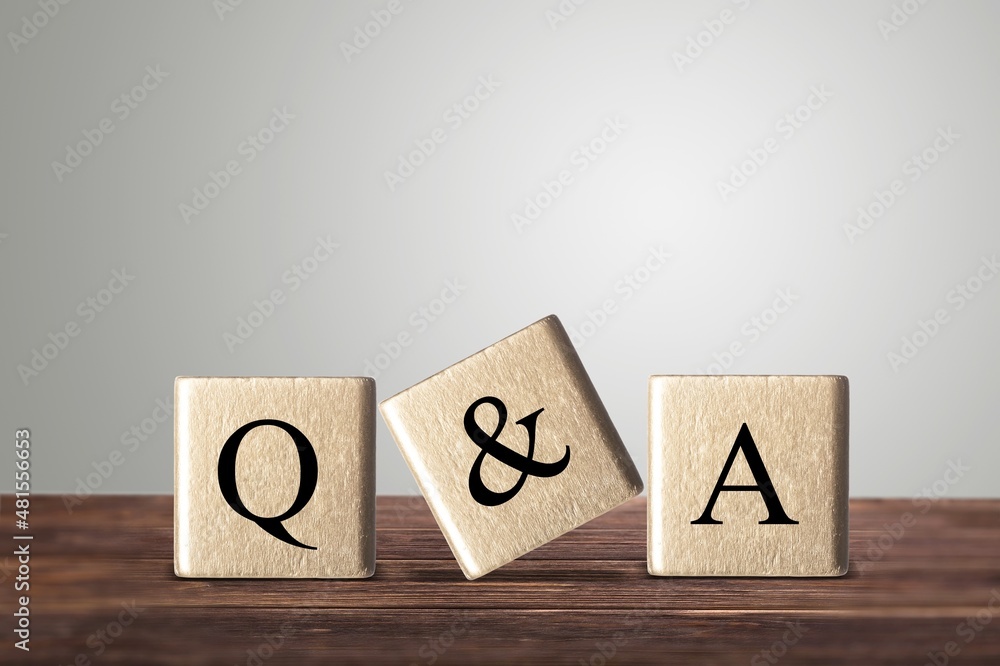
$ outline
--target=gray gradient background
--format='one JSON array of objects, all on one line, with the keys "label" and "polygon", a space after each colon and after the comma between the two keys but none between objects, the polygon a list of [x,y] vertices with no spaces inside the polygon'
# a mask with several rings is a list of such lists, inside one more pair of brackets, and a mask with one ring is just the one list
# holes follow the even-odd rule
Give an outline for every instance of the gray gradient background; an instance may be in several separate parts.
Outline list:
[{"label": "gray gradient background", "polygon": [[[0,273],[2,300],[2,433],[30,426],[35,491],[70,492],[117,449],[124,459],[97,492],[172,492],[172,425],[167,421],[132,452],[120,440],[171,395],[175,375],[355,375],[400,331],[416,332],[409,319],[455,277],[467,288],[377,379],[381,400],[551,312],[577,329],[606,298],[619,308],[579,351],[640,470],[646,470],[646,376],[700,372],[773,302],[776,289],[789,289],[799,298],[729,369],[736,374],[846,374],[852,382],[851,493],[856,496],[914,496],[937,481],[942,495],[997,496],[1000,280],[990,282],[959,312],[946,295],[1000,248],[996,209],[1000,147],[1000,3],[930,2],[885,40],[877,24],[893,12],[892,1],[730,3],[591,0],[553,30],[545,14],[559,2],[402,2],[403,11],[349,63],[340,47],[386,3],[245,2],[221,17],[207,0],[196,2],[72,2],[15,53],[7,37],[0,47],[2,138]],[[297,117],[188,225],[177,208],[231,159],[246,136],[265,127],[275,106]],[[806,99],[815,85],[834,94],[734,196],[723,202],[716,185]],[[416,487],[381,419],[378,432],[378,492],[416,493]],[[907,191],[864,236],[849,242],[842,227],[895,178],[905,179]],[[391,193],[382,175],[437,126],[449,137],[413,176]],[[562,169],[571,169],[575,181],[531,226],[518,234],[510,217]],[[948,308],[952,319],[912,361],[895,371],[886,358],[938,308]],[[289,298],[232,354],[222,336],[275,287]],[[70,321],[82,323],[80,334],[26,387],[16,369]],[[105,116],[116,129],[60,183],[51,166]],[[901,175],[901,165],[949,126],[962,137],[915,183]],[[694,63],[679,72],[672,56],[727,7],[736,17]],[[317,236],[330,236],[341,248],[293,293],[282,274],[312,252]],[[586,171],[576,172],[571,155],[616,116],[629,126]],[[111,103],[157,65],[169,75],[125,120],[110,112]],[[672,259],[627,301],[614,285],[644,262],[649,246],[663,246]],[[502,85],[456,130],[441,115],[489,74]],[[76,311],[123,266],[136,280],[89,324]],[[0,4],[0,24],[6,36],[39,8],[27,0]],[[958,460],[972,469],[960,477],[945,472]],[[12,464],[0,488],[12,487]]]}]

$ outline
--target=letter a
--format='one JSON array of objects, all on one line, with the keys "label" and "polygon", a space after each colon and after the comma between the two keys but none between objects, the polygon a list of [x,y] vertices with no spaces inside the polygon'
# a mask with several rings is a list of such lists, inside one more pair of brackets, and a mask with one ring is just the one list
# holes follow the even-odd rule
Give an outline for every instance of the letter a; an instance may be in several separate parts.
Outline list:
[{"label": "letter a", "polygon": [[[758,524],[799,524],[787,516],[773,487],[768,473],[761,458],[755,442],[746,424],[743,423],[707,505],[701,517],[690,524],[723,524],[712,517],[714,507],[721,491],[747,491],[760,493],[768,510],[768,517]],[[755,485],[724,485],[737,454],[741,449],[757,484]]]}]

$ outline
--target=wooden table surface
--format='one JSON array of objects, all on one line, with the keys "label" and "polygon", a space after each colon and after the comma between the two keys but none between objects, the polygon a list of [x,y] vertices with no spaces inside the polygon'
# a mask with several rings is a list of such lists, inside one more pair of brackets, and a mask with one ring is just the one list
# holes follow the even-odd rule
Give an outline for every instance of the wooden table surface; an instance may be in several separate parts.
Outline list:
[{"label": "wooden table surface", "polygon": [[[672,663],[930,663],[929,651],[942,664],[1000,664],[1000,500],[938,501],[925,512],[910,500],[854,500],[851,504],[851,569],[845,577],[833,579],[656,578],[646,575],[645,500],[636,499],[473,583],[464,578],[422,498],[378,498],[377,571],[372,579],[352,581],[298,580],[195,580],[175,578],[172,567],[172,498],[168,496],[93,496],[69,513],[58,496],[34,496],[31,508],[31,653],[12,649],[13,580],[17,565],[9,553],[0,565],[3,582],[3,663],[92,664],[449,664],[500,663],[537,664]],[[4,523],[13,523],[10,496],[3,496]],[[10,544],[13,524],[0,526]],[[905,513],[916,521],[903,528]]]}]

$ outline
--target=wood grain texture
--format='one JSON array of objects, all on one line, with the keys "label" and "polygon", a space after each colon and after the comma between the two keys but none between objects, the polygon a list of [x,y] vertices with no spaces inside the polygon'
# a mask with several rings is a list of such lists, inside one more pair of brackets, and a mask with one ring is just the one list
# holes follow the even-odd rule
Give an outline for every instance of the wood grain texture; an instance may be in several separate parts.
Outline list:
[{"label": "wood grain texture", "polygon": [[[952,640],[961,651],[950,664],[1000,664],[1000,605],[994,602],[993,621],[983,626],[974,617],[987,615],[991,594],[1000,595],[1000,500],[938,501],[924,514],[908,500],[854,500],[851,504],[851,569],[844,578],[653,578],[645,572],[645,499],[636,499],[477,581],[466,581],[422,499],[381,497],[377,501],[377,570],[366,580],[204,580],[175,578],[172,569],[172,498],[168,496],[94,496],[68,514],[60,497],[38,495],[32,499],[31,654],[12,649],[13,557],[0,555],[4,606],[2,663],[71,664],[79,656],[93,664],[371,664],[375,663],[438,664],[769,663],[760,653],[769,650],[781,664],[877,663],[922,664]],[[99,630],[117,634],[114,624],[126,604],[134,603],[139,617],[109,643],[96,637]],[[916,522],[901,533],[892,526],[909,512]],[[792,644],[783,646],[790,622],[803,634]],[[0,528],[10,544],[12,524]]]}]

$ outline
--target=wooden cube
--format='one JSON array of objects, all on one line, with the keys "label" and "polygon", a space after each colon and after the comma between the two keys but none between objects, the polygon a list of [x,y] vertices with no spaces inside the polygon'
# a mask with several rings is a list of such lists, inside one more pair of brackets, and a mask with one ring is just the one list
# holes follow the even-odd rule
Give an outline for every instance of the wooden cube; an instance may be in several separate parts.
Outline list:
[{"label": "wooden cube", "polygon": [[467,579],[478,578],[637,495],[643,489],[640,477],[561,323],[552,315],[512,335],[381,403],[381,411]]},{"label": "wooden cube", "polygon": [[178,377],[175,386],[175,574],[181,577],[240,578],[361,578],[373,575],[375,565],[375,444],[374,439],[375,385],[371,378]]},{"label": "wooden cube", "polygon": [[840,576],[848,569],[848,380],[840,376],[652,376],[649,383],[649,452],[648,569],[651,574],[667,576]]}]

